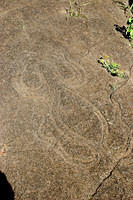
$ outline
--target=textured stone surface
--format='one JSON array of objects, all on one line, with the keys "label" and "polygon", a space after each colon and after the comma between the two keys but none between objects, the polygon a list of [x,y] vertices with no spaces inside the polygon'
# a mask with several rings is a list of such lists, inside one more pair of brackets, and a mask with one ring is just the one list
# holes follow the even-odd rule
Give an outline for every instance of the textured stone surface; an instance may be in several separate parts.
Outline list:
[{"label": "textured stone surface", "polygon": [[[126,25],[127,19],[120,7],[113,5],[111,0],[106,1],[102,0],[79,1],[82,12],[87,18],[80,17],[76,18],[67,16],[66,10],[69,6],[69,0],[32,0],[29,2],[26,0],[0,0],[0,7],[0,123],[0,170],[6,174],[7,178],[14,190],[16,200],[133,200],[133,101],[133,82],[132,67],[133,50],[129,45],[128,41],[118,32],[114,28],[114,24],[122,25]],[[99,56],[108,55],[117,63],[119,63],[128,75],[128,79],[124,80],[116,77],[112,77],[108,72],[97,63]],[[113,94],[109,85],[117,83],[117,88]]]}]

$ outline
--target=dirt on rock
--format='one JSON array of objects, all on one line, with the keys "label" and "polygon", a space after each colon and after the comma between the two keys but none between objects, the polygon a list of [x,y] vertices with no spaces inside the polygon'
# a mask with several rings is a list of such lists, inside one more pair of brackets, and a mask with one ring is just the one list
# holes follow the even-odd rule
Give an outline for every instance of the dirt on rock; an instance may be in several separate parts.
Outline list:
[{"label": "dirt on rock", "polygon": [[[77,7],[81,8],[79,16],[75,17],[71,15],[69,8],[69,0],[33,0],[29,1],[25,0],[1,0],[0,3],[0,170],[4,173],[14,192],[15,200],[133,200],[133,66],[133,50],[129,44],[129,41],[123,37],[121,33],[115,30],[114,24],[121,26],[126,25],[127,18],[120,6],[113,4],[111,0],[106,1],[102,0],[92,0],[76,1],[73,8],[76,13]],[[108,54],[112,60],[121,65],[124,70],[129,78],[123,79],[112,75],[97,62],[100,57]],[[111,86],[115,85],[115,91]]]}]

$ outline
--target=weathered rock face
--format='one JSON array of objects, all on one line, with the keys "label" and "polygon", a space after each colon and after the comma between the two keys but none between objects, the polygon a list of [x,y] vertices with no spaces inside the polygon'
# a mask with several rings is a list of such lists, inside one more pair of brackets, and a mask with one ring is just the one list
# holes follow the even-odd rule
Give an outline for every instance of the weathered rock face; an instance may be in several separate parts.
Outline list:
[{"label": "weathered rock face", "polygon": [[[6,0],[0,2],[0,101],[0,169],[6,174],[9,181],[14,189],[16,200],[115,200],[133,200],[133,143],[133,84],[132,67],[133,49],[129,46],[129,42],[118,32],[114,29],[114,24],[121,26],[126,25],[127,18],[119,6],[112,4],[111,0],[106,1],[102,0],[80,1],[75,4],[73,9],[76,13],[78,5],[81,9],[79,17],[69,17],[69,0],[60,1],[52,0],[32,0],[28,3],[27,0],[13,1]],[[123,68],[128,76],[126,80],[116,77],[112,77],[97,61],[102,55],[108,55]],[[115,83],[116,87],[113,92],[109,86]]]}]

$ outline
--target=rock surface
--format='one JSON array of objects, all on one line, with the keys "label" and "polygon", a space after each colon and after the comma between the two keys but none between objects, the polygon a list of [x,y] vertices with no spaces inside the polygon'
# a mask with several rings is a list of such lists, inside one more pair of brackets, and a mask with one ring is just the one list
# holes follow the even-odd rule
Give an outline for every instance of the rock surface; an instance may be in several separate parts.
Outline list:
[{"label": "rock surface", "polygon": [[[77,5],[82,8],[80,17],[70,17],[66,10],[69,9],[69,0],[33,0],[29,1],[25,0],[0,0],[0,7],[0,123],[0,170],[4,172],[14,191],[16,200],[129,200],[133,200],[133,74],[132,62],[133,58],[133,49],[129,46],[129,42],[118,32],[114,29],[114,23],[121,26],[126,25],[127,19],[122,9],[112,3],[112,1],[97,0],[79,1]],[[102,55],[108,55],[117,63],[119,63],[128,75],[128,79],[126,80],[116,77],[112,77],[97,61]],[[116,90],[112,93],[110,85],[116,84]]]}]

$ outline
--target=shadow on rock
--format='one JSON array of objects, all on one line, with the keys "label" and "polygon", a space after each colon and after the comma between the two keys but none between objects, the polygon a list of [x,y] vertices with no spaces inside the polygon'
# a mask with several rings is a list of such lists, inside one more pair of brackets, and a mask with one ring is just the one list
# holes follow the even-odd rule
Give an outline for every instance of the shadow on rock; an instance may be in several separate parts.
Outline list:
[{"label": "shadow on rock", "polygon": [[122,26],[122,27],[116,24],[114,24],[114,26],[117,32],[118,31],[125,37],[123,38],[129,39],[129,35],[125,32],[127,31],[125,26]]},{"label": "shadow on rock", "polygon": [[14,200],[14,193],[11,186],[6,177],[4,173],[0,172],[0,200]]}]

